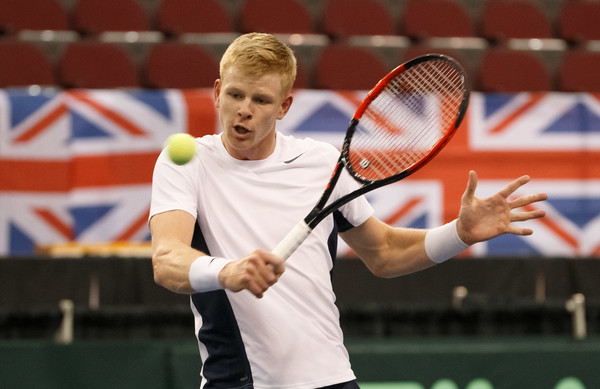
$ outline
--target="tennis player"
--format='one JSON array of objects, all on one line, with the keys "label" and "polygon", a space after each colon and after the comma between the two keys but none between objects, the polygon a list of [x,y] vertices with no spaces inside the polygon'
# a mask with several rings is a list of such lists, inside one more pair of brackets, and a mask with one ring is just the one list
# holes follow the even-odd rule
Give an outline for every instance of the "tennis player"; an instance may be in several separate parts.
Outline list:
[{"label": "tennis player", "polygon": [[[214,84],[214,99],[222,133],[198,138],[195,159],[183,166],[173,164],[164,152],[158,157],[153,178],[150,224],[152,236],[154,277],[158,284],[176,293],[190,294],[202,364],[202,388],[308,389],[319,388],[358,388],[345,348],[330,277],[338,233],[376,276],[395,277],[425,269],[455,256],[472,244],[504,234],[529,235],[532,231],[512,224],[545,216],[542,211],[520,212],[512,210],[546,199],[545,194],[535,194],[509,200],[508,196],[530,180],[527,176],[519,178],[492,197],[481,199],[474,197],[477,181],[476,172],[470,171],[457,220],[430,230],[392,228],[373,216],[373,210],[364,197],[357,198],[326,218],[286,262],[269,252],[315,204],[328,180],[340,152],[331,145],[308,139],[299,139],[277,132],[276,122],[285,116],[294,101],[291,92],[296,72],[296,61],[292,50],[271,35],[254,33],[241,36],[230,45],[220,62],[220,77]],[[348,174],[342,174],[331,199],[353,190],[357,185]]]}]

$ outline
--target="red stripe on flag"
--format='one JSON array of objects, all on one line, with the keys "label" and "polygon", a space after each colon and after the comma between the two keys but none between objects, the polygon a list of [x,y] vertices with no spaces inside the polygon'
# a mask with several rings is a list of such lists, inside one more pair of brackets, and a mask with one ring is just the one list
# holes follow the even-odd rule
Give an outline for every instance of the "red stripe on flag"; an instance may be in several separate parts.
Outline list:
[{"label": "red stripe on flag", "polygon": [[119,241],[130,241],[132,238],[139,230],[147,225],[149,214],[149,210],[144,213],[136,220],[118,237],[114,240]]},{"label": "red stripe on flag", "polygon": [[71,227],[66,224],[61,220],[53,213],[50,210],[42,208],[34,208],[34,212],[44,220],[51,226],[68,240],[72,240],[74,237],[74,233]]},{"label": "red stripe on flag", "polygon": [[[552,219],[548,217],[544,217],[537,220],[551,230],[564,241],[570,246],[574,248],[576,254],[579,254],[580,250],[579,245],[577,238],[573,236],[563,229]],[[529,205],[522,208],[528,212],[534,211],[537,209],[533,206]]]},{"label": "red stripe on flag", "polygon": [[394,224],[423,201],[423,198],[413,198],[408,201],[400,208],[386,219],[385,222],[390,225]]},{"label": "red stripe on flag", "polygon": [[[364,99],[357,94],[357,92],[351,91],[339,91],[335,93],[349,102],[357,109],[360,105]],[[352,115],[354,115],[354,112],[352,112]]]},{"label": "red stripe on flag", "polygon": [[217,116],[212,93],[203,89],[197,90],[185,90],[181,91],[183,97],[185,101],[185,106],[187,109],[187,129],[189,134],[195,137],[201,137],[201,136],[215,133],[217,126]]},{"label": "red stripe on flag", "polygon": [[530,97],[528,102],[524,104],[518,109],[513,112],[509,115],[499,124],[488,131],[490,133],[498,133],[502,131],[518,118],[525,114],[529,110],[536,105],[539,101],[548,95],[545,93],[533,93],[528,97]]},{"label": "red stripe on flag", "polygon": [[160,152],[150,152],[146,153],[115,155],[89,156],[78,156],[73,159],[72,176],[72,186],[76,188],[87,187],[99,187],[117,185],[147,184],[151,183],[154,166]]},{"label": "red stripe on flag", "polygon": [[111,109],[106,107],[100,103],[88,97],[86,93],[81,91],[70,92],[71,96],[79,101],[84,103],[92,108],[114,123],[121,127],[125,131],[135,136],[147,136],[146,131],[145,131],[130,120]]},{"label": "red stripe on flag", "polygon": [[67,191],[71,188],[70,175],[70,162],[66,161],[57,161],[53,160],[45,161],[0,159],[0,191],[52,192],[63,192]]},{"label": "red stripe on flag", "polygon": [[[423,199],[421,198],[411,198],[406,203],[390,216],[385,219],[385,223],[390,225],[394,225],[395,223],[421,203],[422,203]],[[357,254],[350,248],[344,253],[344,256],[351,257]]]},{"label": "red stripe on flag", "polygon": [[43,131],[62,116],[68,112],[66,105],[61,104],[51,111],[45,116],[25,131],[19,136],[15,138],[14,143],[21,143],[29,141]]},{"label": "red stripe on flag", "polygon": [[134,154],[75,157],[70,161],[42,160],[20,160],[0,159],[0,191],[49,192],[65,192],[82,187],[100,187],[116,185],[126,185],[147,184],[151,183],[153,169],[159,152],[153,152]]},{"label": "red stripe on flag", "polygon": [[600,93],[589,93],[590,96],[599,102],[600,102]]}]

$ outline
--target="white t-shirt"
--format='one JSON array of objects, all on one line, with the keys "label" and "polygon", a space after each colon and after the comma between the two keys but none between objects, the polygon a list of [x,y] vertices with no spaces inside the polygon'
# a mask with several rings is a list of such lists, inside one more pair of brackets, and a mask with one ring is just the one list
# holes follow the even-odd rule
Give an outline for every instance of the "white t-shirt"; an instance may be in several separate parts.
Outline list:
[{"label": "white t-shirt", "polygon": [[[307,239],[287,261],[284,274],[259,300],[247,291],[237,293],[222,290],[192,295],[191,300],[202,362],[203,388],[315,388],[349,381],[355,378],[344,345],[330,275],[336,248],[338,227],[342,231],[361,224],[372,215],[373,209],[363,197],[359,197],[322,221]],[[193,246],[212,255],[238,260],[258,248],[270,251],[315,205],[329,179],[340,152],[331,145],[309,139],[298,139],[277,132],[276,149],[267,159],[255,161],[236,160],[227,153],[218,134],[198,138],[195,158],[186,165],[178,166],[169,161],[164,152],[159,156],[154,172],[150,216],[170,210],[183,210],[193,215],[198,222]],[[340,178],[330,201],[356,188],[357,183],[344,171]]]}]

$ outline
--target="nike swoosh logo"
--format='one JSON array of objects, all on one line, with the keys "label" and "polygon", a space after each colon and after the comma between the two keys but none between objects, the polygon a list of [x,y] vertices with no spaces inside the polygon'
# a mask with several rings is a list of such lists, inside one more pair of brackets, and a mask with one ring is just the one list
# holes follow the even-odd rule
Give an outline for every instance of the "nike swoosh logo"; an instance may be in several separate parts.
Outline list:
[{"label": "nike swoosh logo", "polygon": [[289,160],[284,161],[285,164],[287,164],[291,163],[297,159],[304,154],[304,152],[300,154],[293,158]]}]

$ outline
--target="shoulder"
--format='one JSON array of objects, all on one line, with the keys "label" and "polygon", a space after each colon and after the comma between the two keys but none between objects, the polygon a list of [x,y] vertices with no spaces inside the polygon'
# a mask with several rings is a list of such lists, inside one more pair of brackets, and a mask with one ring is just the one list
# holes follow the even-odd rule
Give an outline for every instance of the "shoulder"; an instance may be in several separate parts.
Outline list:
[{"label": "shoulder", "polygon": [[310,138],[297,138],[291,135],[278,134],[281,138],[281,156],[283,160],[288,160],[298,155],[303,154],[319,159],[332,160],[336,160],[339,155],[339,150],[331,144]]},{"label": "shoulder", "polygon": [[219,135],[206,135],[201,137],[195,138],[196,148],[194,158],[189,162],[184,165],[176,165],[168,157],[167,149],[165,147],[160,153],[155,166],[155,174],[165,171],[169,174],[175,173],[180,175],[184,175],[196,170],[202,166],[206,165],[207,161],[211,161],[217,159],[219,154],[219,145],[220,139]]},{"label": "shoulder", "polygon": [[201,148],[203,148],[209,150],[216,150],[221,141],[220,135],[216,134],[212,134],[208,135],[205,135],[201,137],[195,138],[196,144]]}]

